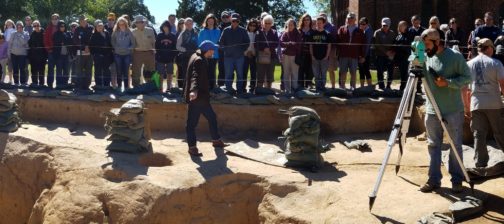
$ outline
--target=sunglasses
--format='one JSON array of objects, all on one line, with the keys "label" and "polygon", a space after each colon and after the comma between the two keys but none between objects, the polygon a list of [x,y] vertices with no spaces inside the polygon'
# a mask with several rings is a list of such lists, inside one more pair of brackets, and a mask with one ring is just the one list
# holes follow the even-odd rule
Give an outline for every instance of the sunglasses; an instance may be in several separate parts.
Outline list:
[{"label": "sunglasses", "polygon": [[239,23],[239,21],[237,20],[233,20],[232,23]]},{"label": "sunglasses", "polygon": [[226,19],[230,18],[230,16],[223,16],[220,18]]}]

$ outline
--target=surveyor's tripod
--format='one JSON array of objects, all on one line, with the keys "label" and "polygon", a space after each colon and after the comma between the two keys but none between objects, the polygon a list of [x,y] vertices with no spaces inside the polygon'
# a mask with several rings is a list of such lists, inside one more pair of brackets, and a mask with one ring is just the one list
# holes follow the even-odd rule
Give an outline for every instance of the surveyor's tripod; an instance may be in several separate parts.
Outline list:
[{"label": "surveyor's tripod", "polygon": [[421,68],[415,67],[410,69],[410,75],[407,82],[393,126],[392,131],[388,140],[386,153],[380,168],[378,176],[372,192],[369,196],[369,205],[371,210],[375,201],[384,173],[394,145],[397,141],[399,144],[399,153],[398,160],[396,164],[396,174],[399,172],[401,159],[406,141],[406,136],[408,132],[413,112],[418,81],[421,79],[423,84],[426,95],[429,101],[432,105],[444,131],[447,134],[450,147],[465,177],[465,179],[470,185],[472,190],[475,184],[471,181],[465,168],[462,160],[447,129],[445,122],[440,112],[440,110],[433,96],[430,88],[423,75],[423,69]]}]

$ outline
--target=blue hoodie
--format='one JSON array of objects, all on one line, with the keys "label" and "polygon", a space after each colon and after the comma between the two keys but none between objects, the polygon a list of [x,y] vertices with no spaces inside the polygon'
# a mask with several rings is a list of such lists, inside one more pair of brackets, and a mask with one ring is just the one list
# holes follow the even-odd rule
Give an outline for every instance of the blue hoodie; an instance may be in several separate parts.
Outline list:
[{"label": "blue hoodie", "polygon": [[[198,47],[203,41],[207,40],[211,41],[216,44],[218,44],[221,35],[221,31],[217,28],[211,30],[206,28],[202,30],[201,30],[198,37]],[[214,51],[213,59],[218,59],[219,57],[218,51]]]}]

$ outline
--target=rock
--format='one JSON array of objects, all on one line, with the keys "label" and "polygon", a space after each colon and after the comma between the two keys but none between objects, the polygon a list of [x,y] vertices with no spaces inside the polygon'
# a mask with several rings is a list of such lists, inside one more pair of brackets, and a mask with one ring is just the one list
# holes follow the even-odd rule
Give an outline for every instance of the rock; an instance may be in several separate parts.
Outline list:
[{"label": "rock", "polygon": [[483,211],[483,201],[474,197],[470,196],[465,196],[465,197],[458,201],[452,204],[449,208],[452,213],[454,221],[459,222],[460,222],[480,213]]},{"label": "rock", "polygon": [[0,90],[0,132],[10,133],[17,131],[21,124],[21,119],[19,116],[18,106],[16,103],[17,99],[16,96],[3,90]]}]

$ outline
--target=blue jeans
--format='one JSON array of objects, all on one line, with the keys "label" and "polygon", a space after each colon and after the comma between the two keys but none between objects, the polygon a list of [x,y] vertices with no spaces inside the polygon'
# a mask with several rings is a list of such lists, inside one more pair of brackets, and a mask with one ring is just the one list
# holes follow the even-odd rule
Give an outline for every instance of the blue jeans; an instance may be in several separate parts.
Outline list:
[{"label": "blue jeans", "polygon": [[209,126],[211,136],[213,140],[219,140],[220,138],[218,132],[217,117],[210,104],[202,104],[192,102],[188,104],[188,111],[186,125],[186,131],[187,143],[189,147],[195,147],[197,142],[195,130],[199,122],[200,115],[203,115],[207,119]]},{"label": "blue jeans", "polygon": [[27,84],[28,78],[27,74],[26,73],[26,64],[27,56],[25,55],[17,55],[11,54],[11,60],[13,69],[14,83],[16,85],[20,84],[25,85]]},{"label": "blue jeans", "polygon": [[[254,92],[255,89],[257,85],[257,77],[256,62],[256,58],[255,56],[253,57],[245,57],[244,68],[244,74],[246,78],[247,76],[249,70],[250,72],[250,82],[249,89],[250,87],[250,92]],[[246,88],[246,79],[244,81],[244,88]]]},{"label": "blue jeans", "polygon": [[243,76],[244,72],[243,71],[244,57],[235,58],[227,57],[224,59],[225,69],[225,75],[226,73],[225,80],[226,78],[225,83],[226,87],[228,90],[232,88],[234,78],[233,74],[236,69],[237,79],[237,87],[236,89],[241,92],[244,88],[243,84],[244,86],[243,80],[246,80]]},{"label": "blue jeans", "polygon": [[117,84],[119,88],[121,87],[122,83],[123,81],[124,83],[124,87],[127,88],[129,87],[128,78],[129,70],[131,62],[131,55],[121,55],[115,54],[114,56],[117,73]]},{"label": "blue jeans", "polygon": [[[442,177],[441,168],[441,149],[443,142],[443,130],[440,122],[435,114],[426,114],[425,123],[428,142],[428,149],[430,157],[429,176],[428,184],[440,186]],[[446,121],[446,126],[448,131],[461,158],[463,160],[462,148],[463,128],[464,116],[463,111],[442,116]],[[452,176],[451,181],[454,184],[461,184],[464,179],[464,176],[452,150],[450,150],[450,154],[448,166],[449,168],[449,172]]]},{"label": "blue jeans", "polygon": [[316,89],[317,91],[321,91],[325,90],[326,81],[327,75],[326,75],[328,68],[328,60],[313,60],[312,62],[312,66],[313,72],[315,79]]},{"label": "blue jeans", "polygon": [[[68,56],[66,55],[61,55],[55,60],[56,64],[56,85],[57,87],[61,87],[68,84],[69,79],[68,68]],[[52,87],[52,85],[49,86]]]}]

